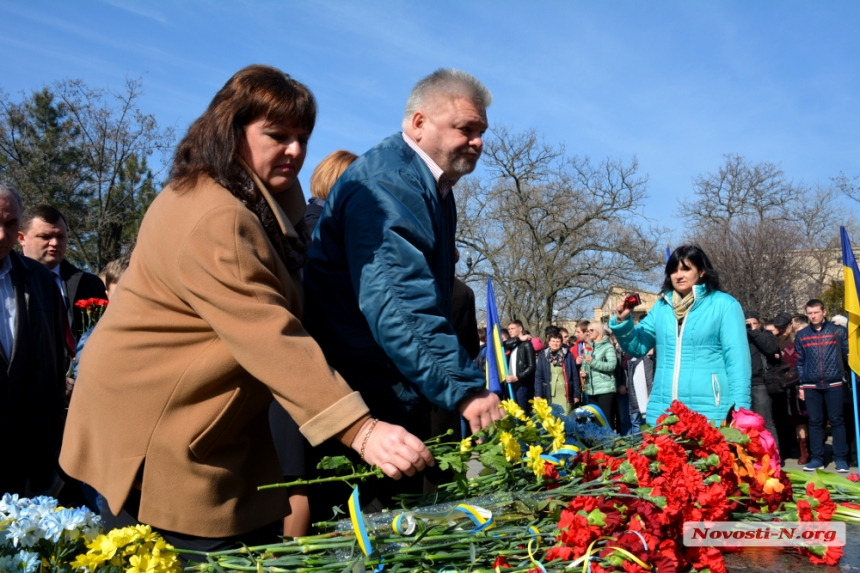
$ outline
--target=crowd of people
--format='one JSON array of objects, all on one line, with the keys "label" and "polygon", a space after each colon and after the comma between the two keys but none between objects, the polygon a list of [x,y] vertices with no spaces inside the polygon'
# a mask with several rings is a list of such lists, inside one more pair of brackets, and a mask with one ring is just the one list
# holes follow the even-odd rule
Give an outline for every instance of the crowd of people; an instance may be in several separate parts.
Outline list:
[{"label": "crowd of people", "polygon": [[[146,211],[132,255],[107,267],[104,281],[65,262],[69,222],[50,205],[24,207],[14,188],[0,183],[0,361],[0,424],[21,430],[7,444],[8,463],[0,474],[0,493],[58,494],[66,506],[84,502],[100,512],[108,529],[140,523],[151,525],[176,547],[207,552],[307,533],[311,521],[331,519],[333,506],[345,503],[350,487],[335,483],[260,491],[258,487],[316,473],[316,461],[326,455],[343,455],[380,468],[389,479],[363,484],[360,505],[369,510],[391,506],[396,495],[430,491],[440,476],[423,441],[447,429],[475,433],[503,417],[499,396],[485,388],[472,291],[455,277],[456,183],[474,170],[481,154],[491,94],[479,80],[459,70],[440,69],[418,82],[408,96],[400,130],[359,156],[343,150],[330,155],[314,170],[308,206],[298,180],[318,111],[310,89],[276,68],[254,64],[237,72],[220,90],[176,147],[168,183]],[[676,397],[713,419],[723,419],[731,407],[759,406],[743,315],[737,302],[723,291],[706,255],[694,247],[681,247],[667,262],[663,297],[646,317],[635,320],[626,306],[608,324],[580,321],[572,337],[562,327],[531,338],[517,319],[508,325],[506,386],[525,410],[538,395],[567,411],[581,403],[598,404],[622,434],[652,422]],[[797,332],[794,343],[763,347],[767,364],[794,360],[807,413],[812,465],[821,464],[819,405],[833,406],[839,382],[829,360],[845,347],[845,335],[812,308],[809,328]],[[94,330],[78,302],[108,298],[111,302]],[[847,458],[833,413],[828,413],[834,433],[834,457]]]},{"label": "crowd of people", "polygon": [[[510,372],[502,396],[514,395],[519,405],[528,412],[530,398],[540,395],[567,412],[581,403],[598,406],[616,431],[623,435],[637,432],[645,421],[651,426],[676,398],[716,422],[727,419],[732,408],[747,407],[762,416],[784,459],[795,458],[806,472],[825,467],[825,430],[829,426],[832,437],[832,459],[837,472],[848,472],[857,447],[854,442],[852,385],[848,369],[847,318],[837,315],[829,322],[824,302],[814,298],[805,304],[806,315],[783,312],[764,322],[755,310],[742,311],[740,303],[720,289],[718,274],[705,253],[697,246],[682,246],[672,253],[666,265],[666,277],[660,298],[650,311],[633,317],[632,308],[622,303],[607,325],[586,320],[578,321],[572,339],[565,328],[547,326],[543,339],[533,338],[516,319],[501,334]],[[476,366],[485,369],[486,345],[476,357]],[[534,353],[537,367],[527,367],[522,355]],[[482,344],[486,343],[486,330],[478,331]]]}]

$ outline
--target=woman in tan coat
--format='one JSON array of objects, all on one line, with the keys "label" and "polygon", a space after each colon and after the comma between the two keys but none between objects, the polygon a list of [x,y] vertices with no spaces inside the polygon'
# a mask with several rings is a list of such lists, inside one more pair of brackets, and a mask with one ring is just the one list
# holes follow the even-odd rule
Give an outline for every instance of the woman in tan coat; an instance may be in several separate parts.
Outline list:
[{"label": "woman in tan coat", "polygon": [[169,185],[155,198],[144,219],[130,264],[107,311],[85,347],[69,412],[60,460],[65,471],[105,495],[112,515],[104,515],[108,528],[141,522],[161,530],[174,546],[213,551],[238,542],[273,542],[278,523],[289,511],[287,490],[257,491],[257,486],[281,481],[267,416],[273,395],[296,421],[312,446],[332,437],[353,448],[392,478],[413,474],[434,462],[422,442],[399,427],[371,420],[363,400],[325,362],[322,352],[301,326],[301,288],[298,274],[310,239],[303,221],[304,200],[297,178],[315,120],[316,102],[307,88],[275,68],[251,65],[235,74],[216,95],[206,112],[192,124],[176,151]]}]

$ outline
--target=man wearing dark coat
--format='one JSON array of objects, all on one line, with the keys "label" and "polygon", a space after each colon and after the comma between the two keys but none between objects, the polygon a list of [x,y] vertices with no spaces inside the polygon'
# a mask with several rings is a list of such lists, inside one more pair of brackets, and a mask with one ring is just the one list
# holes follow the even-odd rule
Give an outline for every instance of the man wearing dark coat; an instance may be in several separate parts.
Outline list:
[{"label": "man wearing dark coat", "polygon": [[68,227],[64,215],[51,205],[41,204],[25,209],[18,238],[25,256],[38,261],[54,274],[56,283],[63,295],[70,327],[76,340],[80,338],[86,328],[86,316],[82,309],[75,307],[77,301],[94,298],[107,299],[104,283],[97,276],[76,267],[65,259],[68,243]]},{"label": "man wearing dark coat", "polygon": [[[420,81],[409,95],[402,124],[403,129],[370,149],[341,175],[328,196],[310,248],[304,274],[306,296],[303,323],[325,353],[328,362],[361,394],[374,417],[402,425],[420,438],[430,437],[429,406],[460,413],[474,432],[503,417],[498,397],[485,389],[484,375],[475,368],[468,353],[461,345],[452,322],[453,312],[456,210],[454,186],[458,179],[474,170],[481,153],[491,95],[477,79],[463,72],[443,68]],[[375,493],[384,504],[397,487],[404,491],[420,491],[420,479],[385,485]],[[371,498],[364,487],[361,495]]]},{"label": "man wearing dark coat", "polygon": [[57,480],[55,469],[62,429],[65,352],[61,330],[62,303],[51,274],[44,266],[13,251],[23,211],[20,197],[12,187],[0,182],[0,425],[9,436],[4,442],[4,462],[0,477],[0,491],[25,495],[50,493]]}]

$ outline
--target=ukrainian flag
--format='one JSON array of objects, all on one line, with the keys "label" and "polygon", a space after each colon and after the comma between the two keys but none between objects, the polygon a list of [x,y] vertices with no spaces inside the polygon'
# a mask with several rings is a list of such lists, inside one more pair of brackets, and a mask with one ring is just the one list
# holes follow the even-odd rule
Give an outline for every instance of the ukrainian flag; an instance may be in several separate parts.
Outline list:
[{"label": "ukrainian flag", "polygon": [[502,384],[507,376],[507,366],[502,343],[501,331],[491,278],[487,277],[487,325],[486,380],[487,389],[499,395],[502,391]]},{"label": "ukrainian flag", "polygon": [[857,292],[860,285],[860,271],[853,253],[848,235],[844,227],[840,226],[844,283],[844,307],[848,315],[848,355],[849,367],[856,373],[860,373],[860,293]]}]

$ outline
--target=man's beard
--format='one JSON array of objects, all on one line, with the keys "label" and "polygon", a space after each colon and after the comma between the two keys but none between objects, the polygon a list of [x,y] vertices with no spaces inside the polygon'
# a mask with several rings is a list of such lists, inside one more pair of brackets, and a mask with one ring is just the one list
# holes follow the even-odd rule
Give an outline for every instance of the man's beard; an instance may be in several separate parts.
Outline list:
[{"label": "man's beard", "polygon": [[[451,170],[455,173],[458,178],[466,175],[472,172],[476,168],[477,162],[480,156],[480,152],[475,156],[465,154],[465,150],[461,151],[455,151],[449,164]],[[472,151],[470,147],[468,151]]]}]

